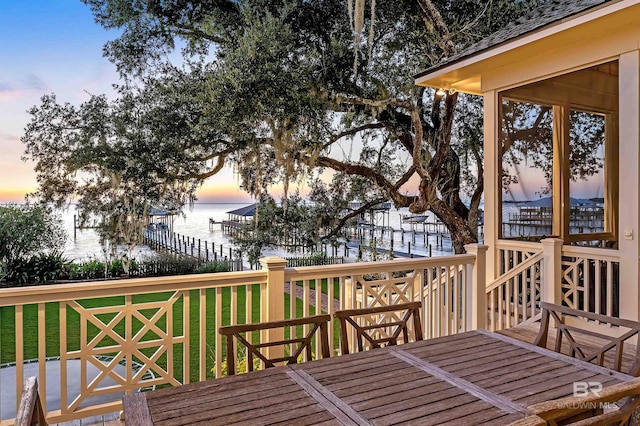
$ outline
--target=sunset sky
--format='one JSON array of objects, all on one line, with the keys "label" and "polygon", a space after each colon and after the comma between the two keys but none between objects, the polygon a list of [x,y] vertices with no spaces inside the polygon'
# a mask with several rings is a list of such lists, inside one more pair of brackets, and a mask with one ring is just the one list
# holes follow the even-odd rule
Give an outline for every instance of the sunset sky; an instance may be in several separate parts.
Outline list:
[{"label": "sunset sky", "polygon": [[[114,95],[111,84],[118,82],[118,76],[114,65],[102,56],[102,47],[105,42],[117,37],[118,33],[113,31],[108,32],[95,23],[88,7],[77,0],[0,0],[0,127],[0,203],[23,201],[25,193],[34,191],[37,186],[32,164],[23,162],[21,156],[24,150],[20,138],[30,117],[25,110],[40,103],[39,99],[43,94],[56,93],[59,102],[81,103],[89,98],[88,93]],[[201,202],[248,202],[252,199],[238,188],[237,179],[231,170],[226,170],[205,184],[198,194]]]}]

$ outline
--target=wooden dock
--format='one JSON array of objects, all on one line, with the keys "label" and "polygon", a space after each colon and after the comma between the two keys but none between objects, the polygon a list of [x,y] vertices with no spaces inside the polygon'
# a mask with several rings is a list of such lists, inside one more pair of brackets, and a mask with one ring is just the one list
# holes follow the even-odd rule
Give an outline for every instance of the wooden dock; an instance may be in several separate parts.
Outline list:
[{"label": "wooden dock", "polygon": [[203,262],[217,261],[227,263],[231,271],[239,271],[244,270],[242,257],[234,256],[233,249],[229,246],[226,250],[222,244],[217,244],[193,237],[186,236],[169,230],[157,229],[147,229],[144,236],[144,244],[157,251],[164,251],[175,254],[191,257]]},{"label": "wooden dock", "polygon": [[[534,235],[551,235],[553,232],[553,215],[552,208],[547,206],[541,206],[533,207],[521,206],[517,213],[509,213],[502,224],[503,235],[507,236]],[[569,226],[571,233],[596,233],[604,231],[604,208],[597,206],[572,206],[570,211]]]}]

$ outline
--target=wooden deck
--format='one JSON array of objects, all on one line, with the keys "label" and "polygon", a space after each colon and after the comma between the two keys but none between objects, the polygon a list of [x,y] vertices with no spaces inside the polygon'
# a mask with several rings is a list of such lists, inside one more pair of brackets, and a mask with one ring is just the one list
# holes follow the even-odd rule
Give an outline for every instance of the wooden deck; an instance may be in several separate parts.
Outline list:
[{"label": "wooden deck", "polygon": [[[539,331],[540,322],[532,322],[530,323],[525,323],[513,328],[503,330],[498,332],[503,335],[529,343],[533,343]],[[626,372],[630,371],[636,351],[636,346],[628,344],[623,347],[622,367],[620,371]],[[595,338],[589,338],[583,335],[577,335],[573,337],[580,343],[595,348],[602,346],[604,342]],[[549,334],[546,347],[550,350],[554,350],[555,342],[557,333],[555,328],[549,326]],[[604,365],[609,366],[613,365],[612,354],[607,354]],[[563,355],[569,353],[567,342],[563,340],[562,351]]]},{"label": "wooden deck", "polygon": [[574,381],[589,381],[602,383],[606,387],[632,378],[500,334],[476,331],[289,366],[279,367],[231,377],[126,396],[124,406],[126,423],[140,426],[161,425],[214,424],[382,425],[399,424],[506,424],[526,416],[528,405],[572,395]]},{"label": "wooden deck", "polygon": [[74,421],[55,424],[49,426],[123,426],[125,425],[124,421],[119,420],[119,412],[113,412],[105,415],[97,416],[90,417]]}]

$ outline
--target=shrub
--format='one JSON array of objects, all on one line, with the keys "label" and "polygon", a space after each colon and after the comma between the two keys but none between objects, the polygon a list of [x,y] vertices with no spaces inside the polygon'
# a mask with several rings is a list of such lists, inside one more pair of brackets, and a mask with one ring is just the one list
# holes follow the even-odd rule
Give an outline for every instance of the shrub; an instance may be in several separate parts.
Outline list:
[{"label": "shrub", "polygon": [[125,273],[123,261],[120,259],[113,259],[109,267],[109,272],[111,277],[116,277],[120,276]]},{"label": "shrub", "polygon": [[184,255],[176,255],[169,253],[162,252],[153,257],[143,260],[141,264],[137,264],[135,270],[130,268],[130,273],[136,276],[142,277],[146,277],[168,275],[181,275],[194,273],[198,266],[198,260]]},{"label": "shrub", "polygon": [[14,259],[6,263],[3,280],[12,283],[20,285],[31,283],[45,284],[50,281],[68,278],[71,262],[60,253],[54,252],[47,254],[43,253],[27,258],[20,258]]},{"label": "shrub", "polygon": [[105,263],[96,259],[91,259],[80,264],[79,269],[79,279],[94,279],[105,278]]},{"label": "shrub", "polygon": [[215,261],[211,261],[213,262],[208,262],[201,265],[195,272],[199,274],[204,273],[212,273],[225,272],[229,272],[230,268],[225,262]]},{"label": "shrub", "polygon": [[[243,374],[249,372],[248,367],[248,357],[246,354],[247,351],[245,347],[238,347],[237,360],[235,367],[236,374]],[[227,362],[226,357],[221,363],[221,373],[222,373],[220,377],[224,377],[228,375]],[[260,359],[256,357],[253,357],[253,372],[261,369]],[[214,377],[216,377],[215,351],[211,350],[214,363],[213,367],[210,369]]]},{"label": "shrub", "polygon": [[64,247],[66,235],[59,217],[48,207],[41,205],[28,205],[9,205],[0,207],[0,263],[10,263],[16,261],[22,262],[28,261],[31,257],[46,253],[60,253]]}]

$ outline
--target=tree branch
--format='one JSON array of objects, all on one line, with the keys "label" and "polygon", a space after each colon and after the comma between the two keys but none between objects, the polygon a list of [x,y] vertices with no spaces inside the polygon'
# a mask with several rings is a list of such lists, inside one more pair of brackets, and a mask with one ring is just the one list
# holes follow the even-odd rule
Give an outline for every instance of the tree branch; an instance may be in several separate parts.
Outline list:
[{"label": "tree branch", "polygon": [[456,49],[451,37],[449,30],[437,8],[435,6],[430,0],[417,0],[426,17],[433,25],[438,33],[441,37],[441,47],[446,57],[450,57],[456,54]]},{"label": "tree branch", "polygon": [[342,217],[339,223],[322,238],[326,239],[333,236],[337,236],[339,232],[346,224],[348,220],[359,215],[364,212],[368,209],[378,204],[385,202],[386,198],[381,197],[374,200],[367,202],[357,209],[353,211]]},{"label": "tree branch", "polygon": [[383,109],[389,106],[393,106],[410,110],[416,109],[410,102],[399,99],[394,98],[390,98],[379,100],[373,100],[365,98],[359,97],[347,97],[339,94],[336,98],[337,104],[344,103],[355,105],[360,105],[367,106],[375,108]]},{"label": "tree branch", "polygon": [[179,176],[182,179],[194,179],[203,180],[216,174],[221,171],[225,164],[226,155],[219,155],[217,158],[217,162],[216,166],[212,169],[204,173],[191,173]]},{"label": "tree branch", "polygon": [[226,41],[222,38],[208,34],[205,32],[196,28],[184,25],[175,24],[175,29],[174,31],[176,35],[182,36],[186,37],[193,36],[199,37],[214,43],[222,43]]},{"label": "tree branch", "polygon": [[365,130],[385,128],[384,124],[378,122],[376,123],[370,123],[357,127],[349,129],[338,134],[331,138],[328,142],[323,145],[323,149],[327,148],[340,139],[347,136],[351,136]]},{"label": "tree branch", "polygon": [[386,192],[389,197],[393,200],[396,207],[408,206],[416,197],[411,197],[400,194],[398,190],[410,177],[413,173],[412,169],[408,170],[412,172],[408,177],[406,172],[399,182],[400,184],[394,184],[388,180],[385,176],[366,166],[346,163],[327,157],[319,157],[317,160],[317,165],[323,167],[328,167],[334,170],[345,173],[349,175],[358,175],[373,180],[379,188]]}]

